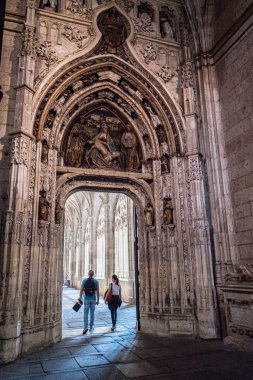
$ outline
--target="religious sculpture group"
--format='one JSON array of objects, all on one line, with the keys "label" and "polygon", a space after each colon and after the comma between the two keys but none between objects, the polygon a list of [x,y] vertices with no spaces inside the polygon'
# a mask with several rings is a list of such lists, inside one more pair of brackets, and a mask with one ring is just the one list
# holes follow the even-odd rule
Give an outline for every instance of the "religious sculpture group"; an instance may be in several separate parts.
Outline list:
[{"label": "religious sculpture group", "polygon": [[76,167],[101,168],[129,171],[140,171],[142,160],[137,138],[130,125],[124,125],[116,119],[112,117],[103,119],[98,115],[93,114],[87,118],[81,117],[74,124],[68,136],[65,163],[66,165]]}]

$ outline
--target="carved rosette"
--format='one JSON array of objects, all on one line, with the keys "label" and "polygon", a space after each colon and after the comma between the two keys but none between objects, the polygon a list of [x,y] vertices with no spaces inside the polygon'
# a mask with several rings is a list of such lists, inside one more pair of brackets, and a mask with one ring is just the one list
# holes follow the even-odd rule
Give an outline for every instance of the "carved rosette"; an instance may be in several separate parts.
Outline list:
[{"label": "carved rosette", "polygon": [[164,65],[157,73],[157,74],[160,78],[164,80],[164,82],[169,82],[173,77],[177,77],[178,75],[177,70],[175,70],[171,69],[168,65]]},{"label": "carved rosette", "polygon": [[28,165],[28,161],[29,143],[29,137],[19,136],[14,138],[13,138],[12,142],[11,151],[11,162],[12,164],[29,166]]}]

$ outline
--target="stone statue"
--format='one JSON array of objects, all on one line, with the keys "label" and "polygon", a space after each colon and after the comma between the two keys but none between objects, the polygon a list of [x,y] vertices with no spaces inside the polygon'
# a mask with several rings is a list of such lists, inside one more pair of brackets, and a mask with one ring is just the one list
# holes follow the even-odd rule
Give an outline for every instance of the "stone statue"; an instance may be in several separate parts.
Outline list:
[{"label": "stone statue", "polygon": [[153,226],[154,222],[154,215],[153,208],[151,204],[152,203],[148,203],[145,209],[145,222],[146,226]]},{"label": "stone statue", "polygon": [[55,214],[55,222],[56,224],[60,224],[61,223],[63,208],[62,205],[61,207],[58,201],[56,201]]},{"label": "stone statue", "polygon": [[46,163],[48,162],[48,156],[49,148],[46,140],[45,139],[42,143],[42,147],[41,162]]},{"label": "stone statue", "polygon": [[40,8],[44,9],[45,7],[54,8],[52,9],[56,10],[57,4],[57,0],[42,0],[41,3]]},{"label": "stone statue", "polygon": [[46,191],[42,191],[40,192],[39,203],[39,220],[46,221],[48,221],[49,211],[49,203],[46,198]]},{"label": "stone statue", "polygon": [[84,153],[84,143],[88,137],[86,133],[85,128],[82,124],[78,123],[76,123],[73,128],[71,132],[68,140],[67,153],[67,161],[69,165],[76,167],[80,167],[82,164],[83,157]]},{"label": "stone statue", "polygon": [[54,121],[56,113],[53,109],[51,109],[48,114],[45,124],[45,128],[47,128],[51,129],[53,126]]},{"label": "stone statue", "polygon": [[228,282],[253,282],[253,264],[235,264],[234,267],[235,272],[228,272],[225,276],[225,281]]},{"label": "stone statue", "polygon": [[102,123],[99,133],[91,140],[88,143],[90,146],[86,154],[86,159],[90,167],[103,167],[107,168],[114,167],[118,167],[117,160],[121,154],[115,150],[115,146],[111,137],[108,131],[108,127],[106,123]]},{"label": "stone statue", "polygon": [[122,136],[121,141],[121,143],[123,148],[123,152],[126,170],[131,171],[138,170],[140,165],[140,161],[139,156],[137,149],[137,139],[135,135],[131,129],[130,125],[126,125],[126,130]]},{"label": "stone statue", "polygon": [[166,198],[164,199],[163,216],[163,223],[167,225],[169,224],[173,224],[173,211],[172,202],[171,198]]},{"label": "stone statue", "polygon": [[160,120],[156,113],[155,113],[153,109],[149,103],[149,101],[147,99],[143,98],[142,102],[142,106],[146,112],[148,114],[154,125],[156,128],[156,126],[161,124]]},{"label": "stone statue", "polygon": [[161,18],[161,36],[164,38],[170,38],[174,39],[174,32],[172,27],[167,18]]},{"label": "stone statue", "polygon": [[162,174],[165,173],[169,173],[170,171],[170,163],[169,156],[165,154],[161,157],[161,170]]}]

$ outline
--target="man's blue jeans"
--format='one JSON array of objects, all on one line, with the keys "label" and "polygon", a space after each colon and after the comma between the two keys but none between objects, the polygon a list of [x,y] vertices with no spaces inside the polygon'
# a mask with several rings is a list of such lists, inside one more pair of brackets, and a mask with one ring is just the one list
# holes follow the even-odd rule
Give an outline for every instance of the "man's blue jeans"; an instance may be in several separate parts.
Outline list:
[{"label": "man's blue jeans", "polygon": [[96,301],[92,300],[93,301],[84,301],[84,329],[88,328],[88,316],[90,310],[90,328],[93,328],[94,324],[94,317],[95,307]]}]

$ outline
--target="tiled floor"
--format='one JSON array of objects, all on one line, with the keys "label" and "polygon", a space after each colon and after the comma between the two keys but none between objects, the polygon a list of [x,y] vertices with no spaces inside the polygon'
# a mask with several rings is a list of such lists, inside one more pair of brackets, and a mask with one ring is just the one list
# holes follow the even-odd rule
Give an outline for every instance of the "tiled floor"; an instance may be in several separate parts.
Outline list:
[{"label": "tiled floor", "polygon": [[149,334],[135,332],[135,308],[125,305],[119,310],[118,329],[114,332],[110,332],[110,317],[108,308],[102,304],[97,307],[95,320],[96,326],[94,332],[86,336],[82,335],[82,325],[83,309],[76,313],[71,309],[78,294],[77,290],[64,288],[63,333],[64,339],[50,348],[43,350],[19,360],[14,363],[0,367],[0,379],[24,379],[77,380],[82,379],[97,380],[150,379],[155,380],[159,379],[178,380],[253,380],[253,353],[246,353],[240,352],[217,341],[204,341],[184,339],[159,338]]}]

